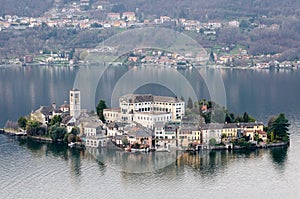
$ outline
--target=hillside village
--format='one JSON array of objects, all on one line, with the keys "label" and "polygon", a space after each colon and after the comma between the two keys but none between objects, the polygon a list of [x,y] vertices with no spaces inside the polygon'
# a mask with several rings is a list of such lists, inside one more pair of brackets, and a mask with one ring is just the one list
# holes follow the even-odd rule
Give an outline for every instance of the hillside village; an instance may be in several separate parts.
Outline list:
[{"label": "hillside village", "polygon": [[[77,89],[71,89],[69,103],[66,102],[57,108],[55,102],[50,106],[42,106],[38,109],[32,112],[26,119],[25,125],[22,125],[22,119],[19,119],[19,126],[25,129],[28,136],[33,138],[59,142],[65,141],[71,146],[75,145],[94,148],[115,146],[118,149],[129,151],[142,151],[146,152],[152,150],[160,151],[181,150],[224,149],[237,149],[278,146],[285,145],[289,142],[287,135],[281,135],[273,133],[269,134],[266,127],[262,123],[251,120],[247,122],[223,123],[205,123],[191,120],[186,118],[186,105],[184,101],[175,97],[157,96],[150,94],[130,94],[123,96],[119,99],[119,107],[115,108],[106,108],[106,106],[102,106],[103,109],[97,112],[104,117],[101,121],[98,115],[93,112],[89,112],[81,108],[81,102],[80,91]],[[206,105],[200,109],[203,111],[209,111]]]},{"label": "hillside village", "polygon": [[[112,5],[104,1],[98,1],[93,3],[89,0],[81,0],[62,5],[60,1],[56,0],[53,8],[39,17],[25,17],[14,15],[6,15],[0,18],[0,32],[19,31],[21,32],[27,29],[32,30],[42,27],[47,27],[51,29],[84,30],[97,30],[101,31],[112,30],[119,32],[134,28],[145,27],[162,27],[174,29],[192,36],[200,35],[207,40],[215,40],[222,30],[242,31],[246,29],[260,32],[277,33],[280,29],[282,25],[275,23],[270,24],[261,22],[268,16],[260,16],[263,20],[248,20],[242,19],[202,21],[183,18],[174,18],[163,15],[156,18],[144,18],[138,10],[125,10]],[[283,68],[287,69],[298,68],[300,62],[296,60],[282,60],[282,53],[273,53],[269,54],[259,53],[250,53],[245,46],[238,45],[232,41],[231,43],[225,42],[222,44],[214,46],[204,46],[210,54],[210,58],[208,64],[231,67],[240,66],[260,69],[279,68]],[[78,55],[76,59],[74,57],[75,50],[79,53],[86,53],[89,49],[79,48],[75,49],[68,47],[49,51],[41,49],[34,53],[26,54],[22,57],[12,57],[7,60],[2,59],[2,63],[13,64],[60,64],[67,65],[76,63],[82,61]],[[128,60],[135,62],[142,58],[138,55]],[[178,62],[175,58],[163,61],[169,63]],[[165,58],[160,56],[158,60],[162,60]],[[188,63],[192,65],[198,63]]]}]

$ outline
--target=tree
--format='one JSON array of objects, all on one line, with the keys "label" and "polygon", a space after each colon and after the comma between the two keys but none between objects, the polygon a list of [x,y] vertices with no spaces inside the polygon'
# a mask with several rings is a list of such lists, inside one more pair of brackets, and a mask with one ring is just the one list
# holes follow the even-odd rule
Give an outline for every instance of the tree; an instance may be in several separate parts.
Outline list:
[{"label": "tree", "polygon": [[43,127],[42,127],[40,123],[36,121],[28,120],[30,121],[27,121],[26,129],[27,135],[34,136],[41,136],[46,134],[46,129]]},{"label": "tree", "polygon": [[180,100],[185,101],[184,97],[182,96],[181,95]]},{"label": "tree", "polygon": [[284,113],[280,113],[276,119],[273,123],[271,129],[271,130],[273,133],[276,140],[277,135],[282,141],[282,138],[287,137],[288,137],[289,134],[288,133],[289,129],[288,128],[290,125],[287,118],[286,120],[286,118]]},{"label": "tree", "polygon": [[238,115],[235,119],[236,124],[237,123],[242,122],[244,121],[242,116]]},{"label": "tree", "polygon": [[117,4],[113,6],[111,10],[111,12],[118,13],[122,13],[126,10],[124,5],[122,4]]},{"label": "tree", "polygon": [[244,112],[243,118],[243,122],[247,122],[245,123],[249,122],[249,116],[247,112]]},{"label": "tree", "polygon": [[250,24],[251,23],[247,20],[243,20],[245,19],[241,20],[239,27],[243,29],[249,28]]},{"label": "tree", "polygon": [[71,131],[71,135],[72,134],[76,136],[80,133],[80,129],[77,127],[73,127]]},{"label": "tree", "polygon": [[59,141],[64,139],[65,135],[67,132],[65,128],[61,127],[58,127],[60,126],[56,123],[55,125],[51,126],[49,132],[52,140],[55,141]]},{"label": "tree", "polygon": [[225,120],[225,122],[229,123],[233,123],[235,120],[234,114],[233,113],[227,114],[229,113],[226,113]]},{"label": "tree", "polygon": [[127,138],[123,138],[122,141],[123,145],[127,146],[129,143],[128,139]]},{"label": "tree", "polygon": [[211,138],[209,141],[209,145],[211,146],[215,146],[217,143],[216,139],[215,138]]},{"label": "tree", "polygon": [[19,127],[25,129],[26,128],[27,120],[25,117],[21,116],[18,120],[18,123]]},{"label": "tree", "polygon": [[51,119],[50,124],[52,126],[56,124],[61,124],[59,123],[63,120],[62,119],[60,115],[56,115]]},{"label": "tree", "polygon": [[100,100],[96,108],[97,114],[98,115],[100,120],[103,122],[105,122],[105,118],[103,114],[103,110],[107,108],[106,104],[104,100]]},{"label": "tree", "polygon": [[5,128],[9,129],[18,130],[18,126],[19,126],[17,122],[12,121],[8,120],[5,125]]},{"label": "tree", "polygon": [[188,99],[187,108],[192,109],[193,107],[193,102],[191,98],[189,97]]}]

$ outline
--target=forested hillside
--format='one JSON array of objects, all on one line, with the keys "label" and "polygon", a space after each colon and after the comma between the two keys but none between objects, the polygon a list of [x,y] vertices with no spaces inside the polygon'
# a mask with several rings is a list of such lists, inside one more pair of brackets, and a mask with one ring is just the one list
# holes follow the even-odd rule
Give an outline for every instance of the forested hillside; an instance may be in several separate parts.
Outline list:
[{"label": "forested hillside", "polygon": [[[105,20],[108,12],[115,12],[134,11],[138,19],[142,21],[145,19],[153,19],[165,15],[175,19],[182,18],[198,20],[201,22],[221,22],[225,24],[231,20],[236,20],[240,22],[240,26],[232,27],[224,26],[216,31],[215,35],[211,37],[200,32],[192,31],[186,32],[203,46],[209,50],[217,46],[225,47],[229,46],[242,45],[251,55],[272,54],[281,53],[279,60],[300,60],[300,0],[209,0],[211,1],[203,0],[90,0],[92,5],[105,5],[101,11],[97,10],[95,7],[81,13],[73,16],[90,16],[98,20],[103,19]],[[69,28],[48,27],[45,24],[42,26],[24,30],[6,29],[0,30],[0,60],[5,58],[16,57],[21,57],[29,53],[37,53],[40,49],[52,51],[74,48],[90,48],[111,35],[119,31],[113,28],[109,29],[82,29],[77,27]],[[81,0],[0,0],[0,16],[7,15],[18,15],[19,17],[28,16],[32,17],[41,16],[55,5],[59,4],[61,8],[74,2],[78,2]],[[182,31],[186,31],[179,25],[175,30]],[[62,20],[66,19],[62,16]]]},{"label": "forested hillside", "polygon": [[290,15],[300,16],[300,1],[298,0],[228,0],[159,0],[114,0],[110,0],[111,3],[119,4],[123,4],[126,9],[134,11],[137,7],[141,12],[143,12],[147,15],[167,15],[173,17],[186,17],[192,19],[212,19],[229,18],[245,16],[250,16],[265,15],[269,17],[281,15],[284,16],[292,16]]},{"label": "forested hillside", "polygon": [[42,15],[44,12],[53,7],[53,4],[54,0],[0,0],[0,16],[2,16],[6,14],[12,15],[25,16],[34,17]]}]

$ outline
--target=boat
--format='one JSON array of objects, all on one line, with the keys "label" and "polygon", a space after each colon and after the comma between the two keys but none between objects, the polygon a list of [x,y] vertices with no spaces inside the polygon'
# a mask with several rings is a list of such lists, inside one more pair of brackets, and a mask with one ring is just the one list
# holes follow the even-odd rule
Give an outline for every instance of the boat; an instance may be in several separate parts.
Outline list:
[{"label": "boat", "polygon": [[151,150],[149,148],[145,148],[139,149],[131,148],[131,152],[148,152]]},{"label": "boat", "polygon": [[67,145],[72,148],[75,144],[74,142],[71,142]]},{"label": "boat", "polygon": [[170,149],[164,148],[159,148],[155,150],[158,152],[170,152]]}]

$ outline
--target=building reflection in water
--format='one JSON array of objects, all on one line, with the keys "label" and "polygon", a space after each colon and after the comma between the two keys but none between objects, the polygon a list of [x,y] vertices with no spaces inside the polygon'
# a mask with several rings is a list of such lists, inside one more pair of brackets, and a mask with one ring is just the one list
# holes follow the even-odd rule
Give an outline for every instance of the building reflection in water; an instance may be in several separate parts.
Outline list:
[{"label": "building reflection in water", "polygon": [[116,170],[120,172],[124,181],[136,179],[136,181],[145,179],[154,175],[161,178],[162,177],[170,180],[183,178],[187,169],[192,169],[202,177],[215,178],[216,174],[225,170],[235,161],[239,161],[241,159],[246,159],[261,158],[265,155],[269,156],[272,160],[276,169],[284,170],[287,157],[288,148],[259,149],[251,151],[202,151],[192,154],[175,150],[170,152],[155,152],[145,153],[137,152],[135,153],[116,150],[104,149],[96,149],[89,148],[85,150],[70,149],[65,145],[61,144],[57,144],[37,142],[29,139],[16,138],[20,146],[25,146],[36,157],[50,156],[63,159],[69,163],[71,173],[74,177],[78,177],[82,175],[82,161],[93,164],[96,160],[100,175],[104,175],[107,169],[107,168]]}]

